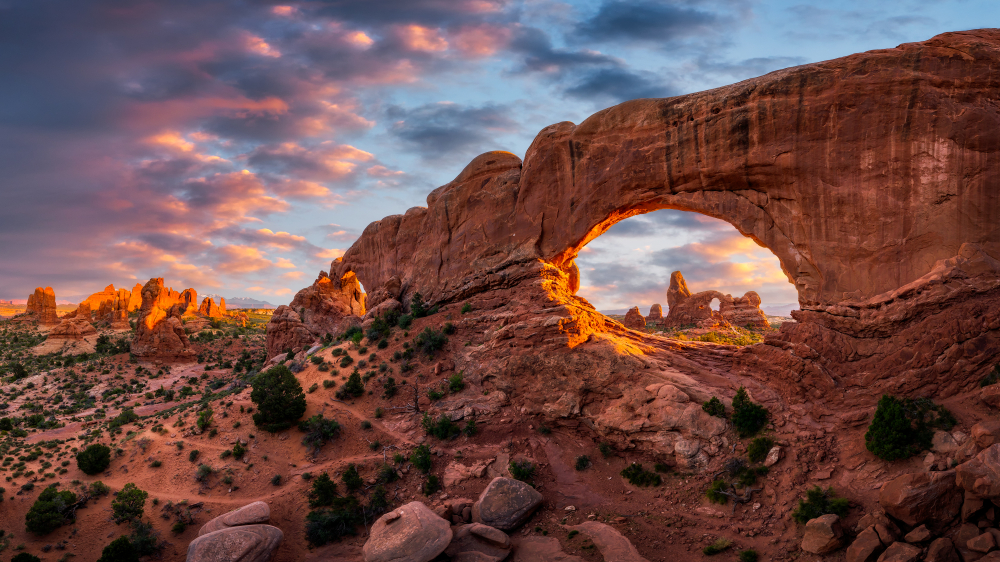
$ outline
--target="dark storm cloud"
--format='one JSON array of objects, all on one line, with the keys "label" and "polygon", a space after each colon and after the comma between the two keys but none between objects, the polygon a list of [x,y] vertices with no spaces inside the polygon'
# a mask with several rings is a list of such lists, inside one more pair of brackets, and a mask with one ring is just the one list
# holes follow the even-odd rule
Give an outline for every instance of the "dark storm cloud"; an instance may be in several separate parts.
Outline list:
[{"label": "dark storm cloud", "polygon": [[613,57],[589,50],[576,50],[557,48],[553,45],[551,37],[545,32],[539,29],[530,27],[519,27],[509,46],[511,51],[523,56],[523,67],[520,71],[533,72],[546,72],[559,75],[568,70],[583,66],[608,65],[618,66],[622,63]]},{"label": "dark storm cloud", "polygon": [[648,1],[617,0],[602,3],[597,12],[590,18],[578,24],[575,31],[580,37],[601,42],[618,41],[628,42],[643,41],[667,43],[678,38],[714,31],[723,19],[718,14],[684,6],[679,3]]},{"label": "dark storm cloud", "polygon": [[577,98],[602,103],[615,103],[638,98],[662,98],[677,95],[677,91],[653,73],[647,72],[633,71],[619,67],[609,67],[586,72],[581,76],[577,77],[573,85],[565,89],[566,95]]},{"label": "dark storm cloud", "polygon": [[393,123],[389,132],[427,158],[463,157],[473,153],[477,154],[487,150],[498,149],[495,138],[498,134],[518,131],[519,125],[509,117],[514,111],[505,105],[488,105],[472,107],[451,103],[426,104],[409,110],[395,105],[388,108],[386,115]]},{"label": "dark storm cloud", "polygon": [[304,8],[317,14],[362,24],[375,26],[396,23],[415,23],[441,25],[464,21],[479,16],[492,14],[500,11],[509,3],[505,0],[381,0],[376,2],[368,0],[306,0],[301,4]]}]

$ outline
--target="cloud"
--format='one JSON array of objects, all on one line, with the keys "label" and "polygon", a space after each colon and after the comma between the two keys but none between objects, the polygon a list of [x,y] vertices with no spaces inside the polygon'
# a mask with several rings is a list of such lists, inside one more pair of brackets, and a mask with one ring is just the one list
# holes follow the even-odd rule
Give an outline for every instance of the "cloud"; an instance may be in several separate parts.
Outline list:
[{"label": "cloud", "polygon": [[248,163],[262,170],[299,179],[327,181],[344,179],[354,174],[359,162],[366,162],[374,159],[372,154],[349,145],[325,141],[315,146],[305,147],[293,142],[288,142],[277,145],[264,145],[256,147],[247,157]]},{"label": "cloud", "polygon": [[663,44],[679,38],[696,36],[715,32],[724,18],[715,13],[692,8],[679,2],[634,1],[615,0],[603,2],[593,16],[577,25],[575,31],[580,38],[596,41],[648,41]]},{"label": "cloud", "polygon": [[488,104],[477,107],[447,102],[439,102],[408,109],[397,106],[390,106],[385,114],[394,122],[388,131],[412,150],[429,159],[451,158],[460,160],[473,153],[477,154],[489,149],[496,149],[496,135],[517,132],[521,126],[509,116],[515,113],[509,106],[495,104]]},{"label": "cloud", "polygon": [[597,69],[583,74],[577,78],[573,84],[565,89],[565,93],[570,96],[590,101],[599,105],[611,103],[611,104],[638,98],[662,98],[677,95],[678,91],[674,89],[653,73],[647,72],[632,71],[619,67],[611,67]]}]

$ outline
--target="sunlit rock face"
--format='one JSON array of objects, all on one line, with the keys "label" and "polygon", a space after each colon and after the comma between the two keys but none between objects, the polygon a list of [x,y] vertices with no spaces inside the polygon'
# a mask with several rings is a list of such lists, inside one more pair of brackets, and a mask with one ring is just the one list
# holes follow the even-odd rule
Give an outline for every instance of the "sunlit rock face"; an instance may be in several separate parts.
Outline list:
[{"label": "sunlit rock face", "polygon": [[[521,159],[505,151],[478,155],[453,181],[429,193],[427,205],[371,223],[344,256],[331,265],[330,280],[355,275],[368,290],[379,291],[395,277],[404,309],[417,291],[431,304],[472,303],[474,313],[460,321],[483,330],[485,341],[465,351],[460,363],[508,394],[519,393],[526,411],[561,417],[602,415],[636,385],[670,382],[696,402],[743,385],[776,410],[822,396],[825,405],[868,404],[882,391],[949,394],[973,386],[1000,351],[1000,230],[1000,203],[995,187],[1000,181],[1000,114],[993,104],[1000,84],[1000,30],[946,33],[930,40],[784,70],[714,90],[666,99],[633,100],[597,113],[578,125],[565,122],[543,128]],[[587,243],[624,218],[666,208],[698,212],[726,221],[775,254],[798,293],[801,310],[764,344],[738,349],[701,343],[669,342],[654,335],[632,332],[602,316],[575,293],[579,283],[573,259]],[[627,437],[670,450],[679,442],[689,451],[691,431],[635,412],[612,417],[635,434]],[[286,326],[302,327],[308,322],[286,318]],[[816,406],[810,415],[823,416],[825,406]],[[753,293],[741,305],[756,306]]]},{"label": "sunlit rock face", "polygon": [[186,335],[181,317],[187,309],[189,303],[183,302],[173,296],[178,294],[165,287],[163,278],[152,278],[142,288],[142,302],[135,332],[131,345],[131,352],[140,359],[183,360],[194,358],[195,354]]},{"label": "sunlit rock face", "polygon": [[340,335],[350,326],[361,326],[361,318],[365,313],[365,294],[357,277],[349,272],[340,277],[332,278],[322,271],[314,284],[298,292],[289,306],[278,306],[267,325],[266,344],[269,359],[288,350],[300,351],[304,346],[311,345],[329,333],[334,336]]},{"label": "sunlit rock face", "polygon": [[56,310],[55,294],[53,289],[49,287],[44,288],[38,287],[34,291],[28,298],[26,308],[26,312],[35,314],[33,315],[40,325],[55,325],[59,323]]},{"label": "sunlit rock face", "polygon": [[[708,321],[708,326],[714,325],[720,322],[735,326],[759,329],[768,328],[769,324],[765,314],[759,308],[761,300],[757,292],[749,291],[742,297],[736,297],[716,291],[704,291],[692,295],[680,270],[672,273],[668,293],[668,314],[659,324],[668,327],[701,326]],[[718,311],[712,310],[712,302],[718,300]]]}]

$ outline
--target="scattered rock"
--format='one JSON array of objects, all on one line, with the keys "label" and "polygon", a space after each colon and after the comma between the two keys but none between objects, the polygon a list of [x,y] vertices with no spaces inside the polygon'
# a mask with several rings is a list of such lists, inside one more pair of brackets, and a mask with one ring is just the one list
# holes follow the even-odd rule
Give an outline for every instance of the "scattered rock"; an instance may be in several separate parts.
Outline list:
[{"label": "scattered rock", "polygon": [[992,550],[996,547],[996,541],[992,534],[988,532],[985,532],[966,541],[967,548],[975,552],[986,553]]},{"label": "scattered rock", "polygon": [[827,514],[810,520],[806,523],[804,535],[801,546],[802,550],[815,554],[827,554],[836,550],[842,546],[843,531],[840,522],[839,516],[832,514]]},{"label": "scattered rock", "polygon": [[765,467],[770,467],[774,465],[782,459],[783,453],[783,449],[779,446],[773,446],[769,451],[763,463]]},{"label": "scattered rock", "polygon": [[1000,441],[1000,421],[994,420],[985,420],[974,425],[971,430],[971,435],[973,440],[980,449],[985,449]]},{"label": "scattered rock", "polygon": [[262,501],[257,501],[230,512],[214,518],[201,527],[198,532],[198,536],[200,536],[226,528],[256,524],[261,524],[269,522],[270,512],[268,504]]},{"label": "scattered rock", "polygon": [[247,525],[223,529],[199,536],[188,545],[187,562],[268,562],[283,540],[283,534],[280,529],[269,525]]},{"label": "scattered rock", "polygon": [[948,454],[957,451],[959,447],[959,445],[954,438],[951,433],[939,430],[933,434],[931,450],[936,453]]},{"label": "scattered rock", "polygon": [[526,483],[509,478],[496,477],[483,491],[472,509],[472,515],[473,521],[494,527],[504,531],[514,530],[526,521],[542,503],[543,499],[540,493]]},{"label": "scattered rock", "polygon": [[997,383],[981,388],[980,393],[980,400],[986,404],[995,408],[1000,408],[1000,383]]},{"label": "scattered rock", "polygon": [[925,525],[920,525],[905,535],[904,540],[910,543],[920,543],[932,538],[933,534]]},{"label": "scattered rock", "polygon": [[895,542],[887,548],[885,552],[878,558],[878,562],[912,562],[918,559],[921,553],[921,549],[913,545],[903,542]]},{"label": "scattered rock", "polygon": [[960,562],[958,554],[955,549],[950,538],[941,537],[931,542],[927,554],[925,558],[925,562]]},{"label": "scattered rock", "polygon": [[452,540],[453,533],[448,522],[437,515],[422,502],[411,502],[382,516],[372,525],[369,538],[363,548],[365,562],[428,562],[442,553]]},{"label": "scattered rock", "polygon": [[845,556],[845,562],[874,562],[885,548],[878,535],[871,526],[860,533],[847,549]]}]

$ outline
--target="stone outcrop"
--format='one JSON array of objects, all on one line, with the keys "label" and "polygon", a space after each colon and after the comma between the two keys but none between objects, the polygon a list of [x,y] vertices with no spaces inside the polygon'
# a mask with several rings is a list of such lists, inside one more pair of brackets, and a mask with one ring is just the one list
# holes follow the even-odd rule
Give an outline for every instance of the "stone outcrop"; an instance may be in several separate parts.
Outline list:
[{"label": "stone outcrop", "polygon": [[646,318],[647,323],[655,324],[659,324],[663,320],[662,307],[660,304],[653,304],[650,309],[648,316]]},{"label": "stone outcrop", "polygon": [[[396,278],[404,307],[418,291],[428,303],[446,308],[471,301],[474,312],[462,317],[463,324],[481,329],[482,341],[466,349],[457,369],[469,367],[468,379],[509,396],[516,392],[523,412],[557,419],[583,417],[608,421],[595,430],[613,445],[676,455],[697,462],[720,453],[703,438],[693,435],[688,420],[629,412],[623,403],[637,403],[629,392],[658,382],[673,384],[699,404],[714,395],[725,398],[744,385],[778,417],[795,412],[835,425],[845,412],[864,412],[884,393],[945,397],[974,388],[1000,353],[1000,197],[992,187],[1000,182],[1000,116],[993,107],[1000,81],[1000,30],[978,30],[941,35],[929,40],[778,71],[723,88],[673,98],[633,100],[599,112],[578,124],[561,122],[542,129],[521,159],[511,153],[491,152],[478,156],[450,182],[429,193],[426,205],[372,223],[325,275],[338,288],[354,276],[375,293]],[[574,260],[584,246],[616,223],[635,215],[668,208],[697,212],[724,220],[774,254],[797,291],[801,310],[760,344],[732,351],[707,342],[695,345],[623,329],[575,294],[579,280]],[[268,330],[268,356],[308,344],[364,312],[363,297],[335,300],[338,306],[304,306],[324,293],[315,285],[300,292],[287,315],[276,314]],[[667,296],[671,309],[685,296],[679,286]]]},{"label": "stone outcrop", "polygon": [[497,477],[482,492],[472,509],[472,517],[474,522],[484,524],[508,532],[517,528],[530,518],[537,509],[541,506],[543,499],[540,493],[526,483],[511,478]]},{"label": "stone outcrop", "polygon": [[499,562],[507,558],[511,550],[510,538],[502,531],[485,525],[473,523],[466,525],[459,525],[453,529],[453,538],[444,552],[452,561],[473,560],[481,562]]},{"label": "stone outcrop", "polygon": [[814,554],[825,555],[838,549],[842,546],[843,530],[838,516],[834,514],[827,514],[807,521],[801,546],[802,550]]},{"label": "stone outcrop", "polygon": [[879,502],[887,514],[908,525],[916,526],[926,522],[942,527],[960,514],[963,498],[956,485],[956,471],[950,470],[941,472],[929,472],[904,474],[886,483],[881,489],[879,495]]},{"label": "stone outcrop", "polygon": [[372,525],[369,538],[363,548],[365,562],[428,562],[442,553],[452,540],[453,532],[448,522],[436,514],[422,502],[410,502],[382,516]]},{"label": "stone outcrop", "polygon": [[211,520],[202,526],[198,532],[198,537],[222,529],[241,526],[268,523],[270,516],[270,510],[268,504],[262,501],[257,501],[225,514],[219,516]]},{"label": "stone outcrop", "polygon": [[299,350],[305,345],[310,345],[327,334],[338,335],[352,325],[360,325],[361,317],[365,315],[365,297],[358,279],[352,272],[333,278],[322,271],[314,284],[298,292],[290,304],[278,306],[267,326],[266,347],[269,359],[289,349]]},{"label": "stone outcrop", "polygon": [[641,314],[638,307],[633,307],[627,311],[622,324],[631,329],[641,330],[646,328],[647,321]]},{"label": "stone outcrop", "polygon": [[[680,271],[676,271],[672,273],[668,294],[669,306],[667,316],[661,322],[662,326],[673,327],[689,326],[710,327],[716,324],[727,323],[735,326],[762,329],[770,326],[765,314],[759,308],[761,300],[757,292],[749,291],[742,297],[735,297],[715,291],[705,291],[692,295]],[[719,300],[718,311],[714,311],[711,307],[714,300]]]},{"label": "stone outcrop", "polygon": [[33,313],[33,317],[41,325],[55,325],[59,323],[56,306],[54,290],[50,287],[43,288],[39,287],[27,298],[26,312]]},{"label": "stone outcrop", "polygon": [[199,536],[188,545],[186,562],[269,562],[283,540],[283,532],[274,526],[257,524],[226,528]]},{"label": "stone outcrop", "polygon": [[960,488],[981,498],[1000,498],[1000,443],[992,445],[980,452],[972,459],[958,466],[955,471],[957,484]]},{"label": "stone outcrop", "polygon": [[[138,310],[141,305],[141,285],[137,284],[133,291],[122,289],[116,290],[112,283],[102,291],[90,295],[80,303],[80,307],[87,306],[93,313],[93,321],[106,324],[115,329],[129,329],[128,313]],[[81,307],[74,314],[80,315]]]},{"label": "stone outcrop", "polygon": [[[171,298],[170,289],[164,288],[163,278],[152,278],[142,288],[142,303],[135,333],[131,345],[131,351],[137,357],[143,359],[156,359],[175,360],[192,358],[196,353],[191,349],[181,318],[187,308],[187,304]],[[162,307],[169,302],[167,308]]]},{"label": "stone outcrop", "polygon": [[[198,309],[198,314],[211,318],[220,318],[225,316],[224,307],[219,305],[216,305],[214,300],[210,297],[205,297]],[[221,299],[223,303],[224,305],[224,299]]]},{"label": "stone outcrop", "polygon": [[607,525],[594,521],[586,521],[577,525],[566,527],[571,530],[576,530],[589,536],[600,551],[605,561],[622,562],[649,562],[646,558],[641,556],[637,550],[628,539],[617,530]]}]

